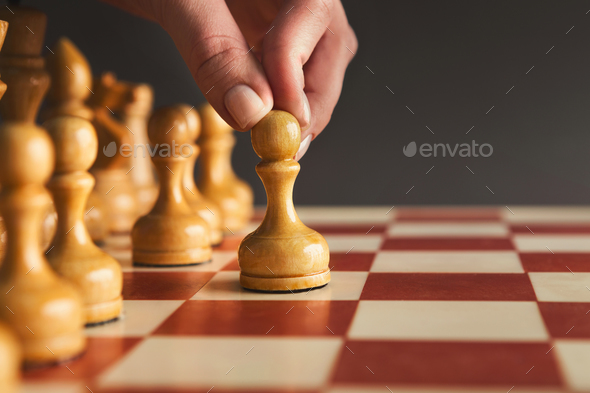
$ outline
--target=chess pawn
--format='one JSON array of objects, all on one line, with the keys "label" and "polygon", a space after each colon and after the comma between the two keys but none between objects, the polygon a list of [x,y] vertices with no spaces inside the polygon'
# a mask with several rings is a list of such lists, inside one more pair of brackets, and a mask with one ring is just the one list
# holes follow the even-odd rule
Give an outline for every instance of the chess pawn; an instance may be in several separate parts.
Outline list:
[{"label": "chess pawn", "polygon": [[20,376],[21,350],[17,338],[4,324],[0,324],[0,391],[4,393],[17,393],[19,384]]},{"label": "chess pawn", "polygon": [[231,155],[235,140],[231,127],[218,115],[210,104],[205,104],[200,110],[203,126],[199,144],[201,148],[201,156],[198,186],[202,193],[220,207],[224,220],[223,225],[228,232],[236,231],[245,227],[253,214],[253,192],[249,185],[236,176],[231,165]]},{"label": "chess pawn", "polygon": [[326,285],[330,280],[328,245],[322,235],[306,226],[299,220],[293,204],[292,193],[295,180],[301,166],[293,159],[300,145],[300,127],[295,117],[286,112],[273,110],[252,129],[251,137],[254,150],[262,160],[255,168],[263,183],[267,194],[267,207],[264,219],[258,228],[243,239],[239,247],[238,258],[240,269],[240,284],[245,288],[262,291],[291,291],[307,289]]},{"label": "chess pawn", "polygon": [[199,148],[194,142],[198,137],[201,130],[201,121],[197,110],[184,104],[178,104],[175,107],[185,114],[190,134],[192,152],[191,156],[187,158],[186,165],[183,175],[183,184],[186,198],[191,206],[207,223],[210,229],[210,239],[213,246],[218,245],[222,242],[223,236],[223,223],[221,211],[212,201],[205,198],[200,192],[195,184],[194,175],[194,167],[199,154]]},{"label": "chess pawn", "polygon": [[[88,120],[93,120],[94,112],[84,103],[91,94],[92,82],[92,73],[87,60],[77,47],[67,38],[63,37],[58,40],[51,53],[47,57],[47,68],[51,76],[52,82],[48,92],[47,107],[42,114],[42,118],[47,120],[61,116],[76,116]],[[85,210],[84,221],[93,241],[100,243],[104,241],[108,233],[108,228],[106,224],[104,208],[101,199],[96,190],[92,190]]]},{"label": "chess pawn", "polygon": [[54,153],[52,142],[46,132],[34,123],[39,106],[49,84],[49,76],[44,69],[44,59],[40,57],[46,24],[46,15],[32,8],[13,6],[9,9],[0,9],[0,19],[8,19],[10,26],[0,58],[0,68],[3,78],[9,87],[5,97],[0,103],[0,112],[4,121],[0,126],[0,209],[7,231],[7,240],[4,258],[0,267],[0,292],[6,294],[0,298],[0,318],[10,326],[21,342],[25,364],[48,364],[78,356],[84,349],[86,341],[82,331],[84,319],[80,296],[74,287],[61,278],[51,269],[40,246],[43,214],[51,200],[44,186],[53,171]]},{"label": "chess pawn", "polygon": [[136,222],[132,230],[133,260],[135,264],[161,266],[187,265],[210,261],[212,254],[209,236],[209,228],[206,222],[191,208],[186,199],[182,184],[183,174],[190,148],[191,136],[184,113],[173,107],[163,107],[153,112],[148,125],[148,136],[155,149],[153,160],[160,182],[159,196],[152,210]]},{"label": "chess pawn", "polygon": [[121,108],[117,113],[123,124],[132,132],[131,137],[133,146],[142,146],[131,156],[129,164],[129,175],[136,191],[138,204],[138,217],[147,214],[153,207],[158,195],[158,189],[152,162],[147,150],[148,141],[147,130],[147,125],[152,108],[154,94],[151,86],[144,84],[136,84],[125,82],[120,82],[126,89],[125,100]]},{"label": "chess pawn", "polygon": [[55,171],[47,186],[52,193],[58,216],[58,226],[52,249],[47,254],[47,259],[56,272],[70,281],[79,289],[83,299],[86,324],[102,323],[116,319],[119,315],[122,307],[122,273],[120,265],[116,260],[96,246],[91,239],[84,222],[84,212],[87,199],[94,185],[94,178],[87,171],[96,159],[98,143],[95,131],[91,123],[79,117],[69,116],[61,116],[45,122],[44,126],[53,140],[56,152]]},{"label": "chess pawn", "polygon": [[0,206],[7,231],[7,241],[4,259],[0,268],[0,291],[6,295],[2,297],[0,308],[0,318],[9,324],[22,342],[25,363],[48,364],[74,357],[81,353],[86,345],[82,329],[84,318],[80,297],[75,288],[56,275],[49,265],[40,247],[41,223],[43,212],[51,198],[43,185],[49,178],[53,169],[54,152],[51,140],[45,131],[31,122],[12,121],[3,123],[0,127],[0,181],[2,188],[0,195]]}]

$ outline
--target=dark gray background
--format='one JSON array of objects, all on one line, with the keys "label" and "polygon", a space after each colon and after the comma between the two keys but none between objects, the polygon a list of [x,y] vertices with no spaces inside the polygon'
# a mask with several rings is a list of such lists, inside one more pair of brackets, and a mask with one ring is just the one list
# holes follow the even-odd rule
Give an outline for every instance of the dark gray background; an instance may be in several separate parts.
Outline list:
[{"label": "dark gray background", "polygon": [[[295,201],[299,204],[577,204],[590,202],[589,178],[590,106],[590,1],[350,1],[343,1],[348,17],[359,38],[359,50],[347,73],[342,95],[328,128],[313,142],[302,162],[302,170],[295,186]],[[204,100],[170,38],[160,27],[96,1],[66,0],[22,2],[46,11],[49,17],[47,42],[50,47],[62,35],[70,37],[87,56],[95,73],[112,69],[120,79],[150,83],[156,91],[156,105],[184,102],[196,105]],[[492,144],[494,152],[490,158],[406,158],[401,148],[412,141],[423,143],[467,143]],[[233,158],[235,171],[253,186],[258,204],[265,203],[264,190],[254,171],[258,158],[252,151],[248,133],[240,133]]]}]

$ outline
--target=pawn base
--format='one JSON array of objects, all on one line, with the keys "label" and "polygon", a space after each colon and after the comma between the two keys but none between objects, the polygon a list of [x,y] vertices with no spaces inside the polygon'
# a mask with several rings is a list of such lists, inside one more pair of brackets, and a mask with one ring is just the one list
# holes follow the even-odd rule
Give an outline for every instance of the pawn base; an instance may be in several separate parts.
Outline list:
[{"label": "pawn base", "polygon": [[154,266],[163,266],[168,267],[199,264],[210,261],[212,257],[212,249],[209,247],[204,247],[178,251],[146,251],[134,249],[132,259],[135,265]]},{"label": "pawn base", "polygon": [[79,332],[57,337],[44,337],[28,339],[24,342],[23,347],[24,363],[25,367],[42,367],[55,365],[78,357],[84,352],[86,344],[86,339],[81,329]]},{"label": "pawn base", "polygon": [[101,324],[107,322],[116,320],[120,314],[122,309],[122,297],[120,296],[115,300],[98,303],[85,305],[85,313],[86,317],[85,321],[86,325],[94,325]]},{"label": "pawn base", "polygon": [[266,292],[285,292],[306,290],[327,285],[331,279],[330,270],[326,270],[326,271],[311,275],[296,277],[273,278],[269,277],[253,277],[240,273],[240,283],[242,287],[252,290]]}]

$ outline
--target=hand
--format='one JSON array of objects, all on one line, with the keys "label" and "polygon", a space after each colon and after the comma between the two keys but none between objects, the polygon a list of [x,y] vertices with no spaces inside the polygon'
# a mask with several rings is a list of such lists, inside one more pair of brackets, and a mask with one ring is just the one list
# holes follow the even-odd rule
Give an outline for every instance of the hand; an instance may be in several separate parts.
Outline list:
[{"label": "hand", "polygon": [[316,137],[328,123],[341,91],[345,71],[358,47],[356,36],[349,25],[340,0],[204,0],[105,0],[112,4],[158,23],[170,34],[203,94],[224,120],[237,130],[244,131],[252,127],[273,108],[288,111],[298,119],[302,129],[302,144],[296,158],[303,156],[312,139]]}]

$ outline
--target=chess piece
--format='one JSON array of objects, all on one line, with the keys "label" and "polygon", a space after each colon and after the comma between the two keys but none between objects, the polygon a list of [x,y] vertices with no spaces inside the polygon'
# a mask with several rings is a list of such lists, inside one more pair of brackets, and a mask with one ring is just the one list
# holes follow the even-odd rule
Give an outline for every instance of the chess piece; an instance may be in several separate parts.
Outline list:
[{"label": "chess piece", "polygon": [[46,24],[46,15],[31,8],[14,6],[10,9],[0,9],[0,19],[7,19],[11,27],[7,35],[4,49],[0,55],[0,71],[9,88],[4,99],[0,103],[0,113],[4,121],[0,128],[0,208],[7,231],[7,241],[4,259],[0,268],[0,291],[5,294],[0,301],[0,319],[6,322],[15,332],[22,344],[24,362],[32,364],[50,364],[79,355],[85,347],[85,338],[83,334],[83,311],[80,297],[75,288],[61,278],[51,269],[40,246],[42,214],[50,202],[50,197],[43,185],[49,178],[53,169],[54,151],[51,140],[45,131],[34,123],[39,106],[49,84],[49,75],[44,69],[44,59],[40,56]]},{"label": "chess piece", "polygon": [[239,247],[238,258],[240,269],[240,283],[245,288],[262,291],[291,291],[307,289],[326,285],[330,280],[328,245],[322,235],[306,226],[299,220],[293,204],[292,193],[295,180],[301,166],[293,159],[300,145],[300,127],[295,117],[286,112],[273,110],[253,127],[251,135],[253,148],[262,161],[257,165],[256,170],[264,185],[267,195],[267,207],[264,219],[258,228],[243,239]]},{"label": "chess piece", "polygon": [[88,102],[94,113],[93,124],[96,130],[99,142],[99,153],[96,161],[90,171],[96,180],[95,188],[104,206],[109,206],[106,210],[106,220],[109,232],[120,233],[129,233],[138,216],[138,206],[137,195],[135,191],[129,174],[131,166],[129,163],[133,153],[123,149],[121,145],[132,146],[132,132],[114,116],[114,111],[118,109],[122,104],[124,92],[117,83],[113,74],[105,73],[94,84],[94,94],[90,98]]},{"label": "chess piece", "polygon": [[[84,103],[92,92],[92,73],[87,60],[77,47],[68,38],[62,37],[58,41],[53,50],[47,57],[47,69],[50,74],[52,81],[48,94],[47,107],[41,116],[46,120],[61,116],[76,116],[88,120],[93,120],[94,112]],[[105,208],[101,202],[101,198],[94,189],[90,194],[85,210],[84,219],[92,240],[99,243],[104,241],[108,233],[108,228],[105,221]]]},{"label": "chess piece", "polygon": [[194,175],[194,167],[199,154],[199,148],[194,142],[199,136],[201,129],[201,121],[197,110],[184,104],[179,104],[174,106],[185,115],[191,136],[190,137],[191,141],[192,155],[187,158],[186,165],[183,175],[183,185],[186,199],[194,210],[206,221],[210,229],[210,239],[213,246],[218,245],[222,242],[223,236],[223,222],[220,209],[210,200],[206,199],[200,192],[195,184]]},{"label": "chess piece", "polygon": [[182,184],[183,174],[190,148],[192,134],[188,127],[184,113],[173,107],[164,107],[154,111],[148,125],[148,135],[155,151],[153,159],[160,181],[160,193],[155,205],[151,211],[136,222],[132,230],[133,258],[134,263],[143,265],[166,266],[195,264],[210,261],[212,254],[209,236],[209,226],[190,206],[185,198]]},{"label": "chess piece", "polygon": [[200,110],[203,126],[199,144],[201,148],[201,156],[198,186],[202,193],[220,207],[224,220],[223,226],[228,233],[243,229],[249,221],[253,213],[253,192],[249,185],[236,176],[231,165],[231,154],[235,141],[231,127],[217,114],[210,104],[205,104]]},{"label": "chess piece", "polygon": [[137,84],[119,81],[118,83],[122,84],[126,90],[125,99],[120,110],[116,113],[120,118],[122,123],[131,133],[132,146],[140,146],[132,156],[129,161],[129,173],[137,195],[138,207],[138,216],[146,215],[152,208],[158,196],[158,189],[153,166],[147,147],[148,143],[147,128],[147,124],[152,110],[153,100],[153,91],[150,85],[144,84]]},{"label": "chess piece", "polygon": [[98,143],[95,131],[91,123],[79,117],[69,116],[60,116],[44,123],[44,127],[53,140],[56,154],[55,172],[47,186],[52,193],[58,216],[58,227],[51,251],[47,253],[47,259],[56,272],[70,281],[78,288],[83,297],[86,324],[90,325],[114,320],[119,316],[122,305],[122,273],[120,265],[116,260],[96,246],[92,241],[84,223],[84,212],[87,198],[94,185],[94,179],[87,171],[96,159]]},{"label": "chess piece", "polygon": [[4,324],[0,324],[0,391],[4,393],[17,393],[19,384],[20,376],[21,350],[17,338]]}]

